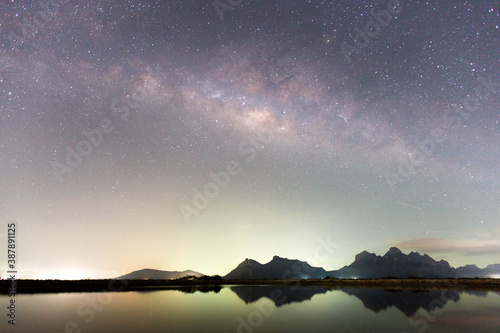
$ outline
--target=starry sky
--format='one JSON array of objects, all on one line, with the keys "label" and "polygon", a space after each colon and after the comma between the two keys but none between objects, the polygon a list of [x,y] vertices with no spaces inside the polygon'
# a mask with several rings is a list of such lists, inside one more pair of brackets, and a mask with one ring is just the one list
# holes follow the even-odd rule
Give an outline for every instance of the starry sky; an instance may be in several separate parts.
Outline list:
[{"label": "starry sky", "polygon": [[[274,255],[305,260],[331,271],[348,264],[363,250],[383,255],[393,245],[405,252],[418,251],[458,266],[474,262],[480,267],[499,262],[500,248],[500,28],[499,1],[372,1],[240,0],[125,1],[57,0],[45,2],[13,1],[0,2],[0,245],[6,249],[7,222],[17,222],[17,264],[22,278],[77,278],[114,277],[137,269],[196,270],[206,274],[225,274],[246,258],[268,263]],[[318,257],[316,248],[326,242],[336,249]],[[2,255],[1,270],[6,271],[6,258]]]}]

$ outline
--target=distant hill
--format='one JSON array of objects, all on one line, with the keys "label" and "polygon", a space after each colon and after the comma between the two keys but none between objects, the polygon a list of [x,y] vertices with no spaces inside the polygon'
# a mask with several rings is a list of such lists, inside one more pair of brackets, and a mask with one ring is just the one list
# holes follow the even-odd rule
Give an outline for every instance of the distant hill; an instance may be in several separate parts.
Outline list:
[{"label": "distant hill", "polygon": [[465,277],[472,278],[476,277],[485,278],[493,277],[500,278],[500,264],[495,264],[489,265],[485,268],[481,269],[475,265],[468,265],[457,268],[456,271],[458,277]]},{"label": "distant hill", "polygon": [[457,268],[455,271],[458,276],[465,277],[472,277],[470,278],[478,277],[482,277],[483,273],[481,269],[475,265],[467,265]]},{"label": "distant hill", "polygon": [[257,279],[295,279],[318,278],[322,278],[326,276],[326,271],[320,267],[312,267],[306,262],[278,257],[274,255],[273,260],[265,264],[261,264],[254,260],[246,259],[222,279],[244,279],[248,280]]},{"label": "distant hill", "polygon": [[116,278],[117,279],[131,279],[129,280],[136,279],[174,279],[181,278],[188,275],[193,275],[197,277],[203,276],[204,274],[191,270],[181,271],[166,271],[150,269],[145,269],[136,271],[130,273]]}]

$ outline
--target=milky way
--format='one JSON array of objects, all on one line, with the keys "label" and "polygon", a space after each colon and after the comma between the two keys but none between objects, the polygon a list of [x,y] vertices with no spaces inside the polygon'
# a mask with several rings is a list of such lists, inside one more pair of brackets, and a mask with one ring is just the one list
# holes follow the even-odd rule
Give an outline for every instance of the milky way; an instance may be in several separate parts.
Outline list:
[{"label": "milky way", "polygon": [[[455,266],[473,262],[481,266],[497,261],[500,250],[500,113],[499,41],[500,9],[497,1],[223,1],[58,1],[46,2],[17,1],[1,3],[0,34],[0,221],[3,234],[9,221],[18,222],[19,269],[25,277],[103,277],[146,267],[173,270],[193,269],[209,274],[225,274],[246,257],[267,263],[275,254],[290,258],[312,258],[329,270],[350,263],[356,253],[366,250],[384,254],[390,246],[426,252]],[[313,258],[321,238],[336,246],[327,258]]]}]

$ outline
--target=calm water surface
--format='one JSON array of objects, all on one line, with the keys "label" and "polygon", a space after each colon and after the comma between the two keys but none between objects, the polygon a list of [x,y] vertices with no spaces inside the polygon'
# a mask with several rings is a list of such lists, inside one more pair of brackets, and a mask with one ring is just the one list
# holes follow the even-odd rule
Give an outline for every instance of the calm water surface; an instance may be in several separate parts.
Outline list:
[{"label": "calm water surface", "polygon": [[173,290],[142,292],[110,293],[84,293],[21,295],[16,296],[17,311],[16,326],[9,325],[6,306],[9,298],[0,296],[3,311],[0,326],[0,332],[142,332],[238,332],[242,333],[273,332],[419,332],[500,332],[500,293],[446,291],[416,292],[406,291],[392,292],[379,289],[356,289],[328,290],[321,287],[233,286],[206,290]]}]

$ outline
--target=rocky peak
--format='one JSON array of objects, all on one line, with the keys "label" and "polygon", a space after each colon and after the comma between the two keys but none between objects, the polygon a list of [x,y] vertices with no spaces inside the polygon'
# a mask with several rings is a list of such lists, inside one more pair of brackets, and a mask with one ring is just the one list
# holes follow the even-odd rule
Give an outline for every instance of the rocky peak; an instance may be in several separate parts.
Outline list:
[{"label": "rocky peak", "polygon": [[389,251],[384,255],[384,257],[393,256],[400,256],[405,255],[396,247],[391,247]]},{"label": "rocky peak", "polygon": [[358,259],[362,259],[370,256],[370,253],[365,250],[366,251],[363,251],[355,256],[356,260]]}]

